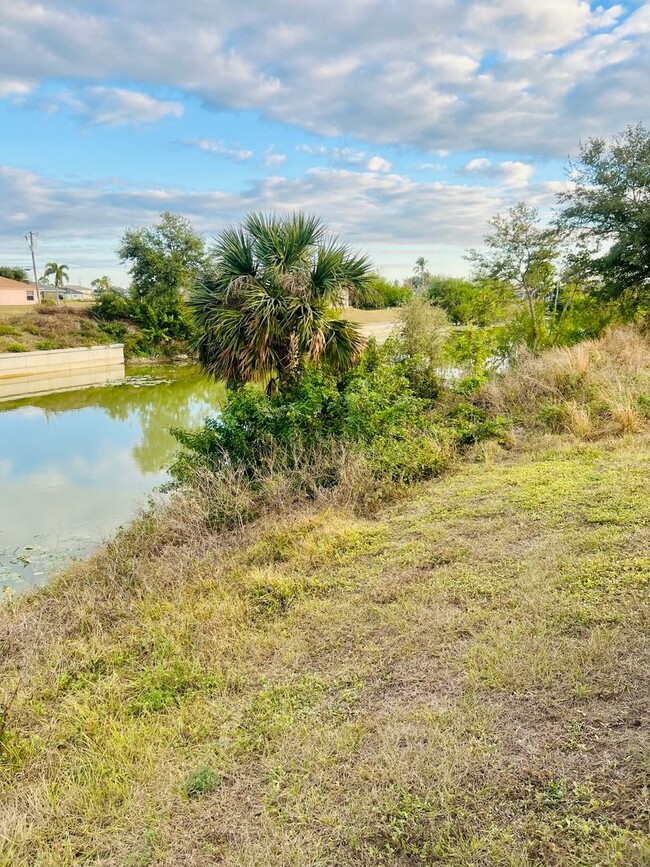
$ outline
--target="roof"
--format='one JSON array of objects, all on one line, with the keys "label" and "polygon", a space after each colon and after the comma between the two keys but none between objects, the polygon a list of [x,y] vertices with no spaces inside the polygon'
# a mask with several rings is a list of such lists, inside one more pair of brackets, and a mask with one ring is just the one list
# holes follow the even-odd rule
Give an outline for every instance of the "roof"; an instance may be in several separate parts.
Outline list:
[{"label": "roof", "polygon": [[34,283],[27,283],[0,276],[0,289],[8,289],[12,290],[21,289],[23,290],[28,289],[34,289]]}]

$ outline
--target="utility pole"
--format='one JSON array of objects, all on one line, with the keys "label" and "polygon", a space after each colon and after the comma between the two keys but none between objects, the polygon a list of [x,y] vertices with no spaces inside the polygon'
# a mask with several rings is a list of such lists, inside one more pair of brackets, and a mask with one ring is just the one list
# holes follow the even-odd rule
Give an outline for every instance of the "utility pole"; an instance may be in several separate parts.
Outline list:
[{"label": "utility pole", "polygon": [[41,299],[38,283],[37,273],[35,259],[35,239],[38,233],[35,233],[30,230],[24,237],[28,242],[30,248],[33,270],[35,289],[35,297],[38,303],[40,303]]}]

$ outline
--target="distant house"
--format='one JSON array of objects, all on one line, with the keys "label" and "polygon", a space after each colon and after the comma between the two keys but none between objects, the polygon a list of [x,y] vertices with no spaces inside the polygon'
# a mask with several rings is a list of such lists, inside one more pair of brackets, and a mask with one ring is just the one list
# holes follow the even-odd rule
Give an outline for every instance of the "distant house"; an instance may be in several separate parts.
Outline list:
[{"label": "distant house", "polygon": [[80,285],[69,285],[65,287],[64,294],[64,299],[72,301],[90,301],[94,300],[94,290],[88,288]]},{"label": "distant house", "polygon": [[25,283],[0,276],[0,306],[11,305],[30,305],[39,303],[38,293],[33,284]]},{"label": "distant house", "polygon": [[65,289],[63,288],[55,289],[55,287],[47,284],[39,283],[39,287],[42,300],[53,301],[63,301],[65,297]]}]

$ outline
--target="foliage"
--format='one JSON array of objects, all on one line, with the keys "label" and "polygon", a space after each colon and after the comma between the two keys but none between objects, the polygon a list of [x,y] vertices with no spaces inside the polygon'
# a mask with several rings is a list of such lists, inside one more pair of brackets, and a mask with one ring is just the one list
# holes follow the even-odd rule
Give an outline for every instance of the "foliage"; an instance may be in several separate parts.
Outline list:
[{"label": "foliage", "polygon": [[[451,332],[445,348],[446,359],[454,366],[458,367],[474,376],[481,378],[486,377],[490,371],[499,365],[503,358],[508,356],[513,348],[512,344],[504,338],[505,327],[482,328],[473,326],[469,326],[461,330]],[[508,334],[511,326],[507,326]]]},{"label": "foliage", "polygon": [[543,314],[540,310],[540,305],[553,295],[556,283],[556,262],[558,255],[559,237],[554,230],[541,226],[538,210],[521,202],[507,210],[506,216],[496,215],[490,222],[492,230],[484,239],[488,251],[484,253],[474,249],[470,250],[467,257],[473,264],[476,279],[482,280],[507,282],[525,303],[530,323],[528,341],[532,348],[538,348],[543,338],[544,328]]},{"label": "foliage", "polygon": [[0,265],[0,277],[3,277],[21,282],[28,283],[29,279],[27,270],[18,266],[4,266]]},{"label": "foliage", "polygon": [[369,281],[369,290],[365,299],[355,305],[365,309],[379,309],[399,307],[406,303],[413,295],[412,289],[405,285],[400,285],[397,281],[391,282],[378,275],[372,275]]},{"label": "foliage", "polygon": [[415,297],[400,309],[399,343],[402,350],[408,357],[425,359],[428,364],[435,366],[440,362],[446,337],[447,317],[444,311],[435,307],[424,297]]},{"label": "foliage", "polygon": [[416,261],[413,271],[413,275],[410,279],[410,283],[414,292],[422,294],[426,291],[426,287],[431,277],[431,275],[427,268],[427,260],[421,256]]},{"label": "foliage", "polygon": [[187,219],[169,212],[163,212],[158,223],[151,227],[126,230],[117,251],[122,262],[131,263],[130,272],[135,296],[155,303],[160,302],[164,305],[179,298],[182,291],[190,288],[206,263],[203,237],[195,231]]},{"label": "foliage", "polygon": [[432,304],[445,310],[452,323],[462,325],[473,325],[485,327],[495,324],[505,317],[512,305],[513,297],[512,289],[507,282],[490,279],[474,280],[443,275],[433,275],[427,284],[427,294]]},{"label": "foliage", "polygon": [[650,130],[639,124],[628,128],[608,142],[601,138],[591,138],[581,148],[578,160],[569,164],[569,185],[558,197],[563,208],[559,220],[562,227],[571,231],[577,243],[575,259],[585,273],[598,278],[593,290],[596,297],[621,300],[630,313],[637,311],[647,315],[650,309]]},{"label": "foliage", "polygon": [[98,293],[93,309],[94,314],[98,319],[110,321],[114,319],[127,318],[131,317],[133,312],[133,305],[131,300],[125,293],[118,289],[112,286],[107,288],[101,289]]},{"label": "foliage", "polygon": [[101,293],[116,289],[110,278],[106,275],[95,279],[91,281],[91,285],[94,289],[97,296],[101,295]]},{"label": "foliage", "polygon": [[273,386],[276,375],[281,388],[291,387],[309,360],[342,371],[356,361],[364,344],[357,326],[337,317],[332,308],[340,307],[345,291],[361,293],[368,287],[370,272],[367,257],[356,254],[329,235],[323,223],[316,217],[296,213],[285,216],[250,214],[240,228],[227,228],[221,233],[212,251],[214,265],[191,296],[190,305],[197,334],[195,345],[201,365],[211,375],[233,384],[270,378]]},{"label": "foliage", "polygon": [[52,276],[54,279],[54,285],[55,289],[59,289],[63,288],[64,284],[69,281],[68,270],[68,266],[65,264],[59,264],[55,262],[48,262],[45,267],[43,277],[46,282]]},{"label": "foliage", "polygon": [[150,307],[177,317],[182,305],[183,293],[192,288],[205,266],[205,252],[203,237],[195,231],[187,219],[169,212],[163,212],[159,222],[152,227],[129,229],[123,235],[118,251],[121,262],[130,264],[129,272],[132,278],[132,296],[134,301],[143,303]]}]

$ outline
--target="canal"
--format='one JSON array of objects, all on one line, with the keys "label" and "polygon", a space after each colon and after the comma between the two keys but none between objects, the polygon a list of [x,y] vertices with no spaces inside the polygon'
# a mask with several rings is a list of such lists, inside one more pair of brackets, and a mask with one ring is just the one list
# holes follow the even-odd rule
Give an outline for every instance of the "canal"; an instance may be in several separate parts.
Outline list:
[{"label": "canal", "polygon": [[85,556],[147,503],[150,493],[167,479],[166,469],[173,458],[176,442],[168,430],[173,427],[194,427],[218,410],[225,395],[224,386],[208,381],[194,366],[128,366],[125,379],[114,384],[0,403],[0,587],[18,591],[46,582],[49,575],[65,566],[72,558]]}]

